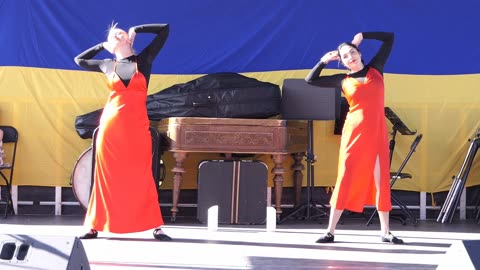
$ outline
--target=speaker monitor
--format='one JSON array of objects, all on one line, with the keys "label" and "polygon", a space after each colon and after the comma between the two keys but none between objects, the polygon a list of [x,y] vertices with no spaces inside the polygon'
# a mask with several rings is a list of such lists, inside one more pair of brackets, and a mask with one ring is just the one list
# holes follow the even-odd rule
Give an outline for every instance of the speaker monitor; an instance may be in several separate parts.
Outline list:
[{"label": "speaker monitor", "polygon": [[76,237],[52,236],[7,235],[0,235],[0,269],[34,269],[41,270],[64,269],[89,270],[90,268],[86,254],[80,239]]}]

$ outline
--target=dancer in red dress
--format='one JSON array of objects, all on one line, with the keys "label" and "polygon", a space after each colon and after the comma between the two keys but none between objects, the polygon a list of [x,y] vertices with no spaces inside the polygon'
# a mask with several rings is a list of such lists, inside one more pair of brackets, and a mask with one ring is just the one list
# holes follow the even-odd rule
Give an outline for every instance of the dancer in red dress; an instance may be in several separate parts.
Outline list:
[{"label": "dancer in red dress", "polygon": [[[149,129],[150,125],[146,107],[147,89],[151,72],[151,64],[163,46],[169,33],[169,26],[165,24],[148,24],[130,28],[129,33],[113,26],[109,31],[107,42],[100,43],[75,57],[75,61],[79,66],[92,71],[102,72],[107,75],[110,93],[102,114],[96,140],[95,167],[94,182],[84,224],[90,231],[79,238],[85,239],[96,238],[99,231],[118,233],[129,233],[154,229],[154,238],[163,241],[171,240],[159,227],[164,224],[158,201],[158,196],[152,172],[152,152],[151,135]],[[134,52],[132,46],[136,33],[152,33],[156,36],[137,56]],[[93,58],[104,49],[114,54],[116,59],[97,60]]]},{"label": "dancer in red dress", "polygon": [[[339,153],[338,173],[335,188],[330,201],[331,208],[328,232],[316,241],[320,243],[334,242],[334,231],[343,211],[347,209],[356,212],[363,212],[364,205],[376,205],[381,223],[382,241],[399,244],[404,242],[390,233],[389,224],[389,212],[392,208],[390,193],[390,170],[387,126],[384,114],[384,87],[383,68],[390,54],[393,45],[394,33],[376,32],[364,32],[356,34],[353,41],[340,44],[337,50],[329,52],[322,57],[320,61],[306,77],[306,81],[314,85],[326,87],[341,87],[349,105],[349,110],[343,128]],[[364,65],[358,46],[363,39],[375,39],[383,42],[379,50],[368,65]],[[348,74],[339,74],[328,76],[319,76],[323,68],[332,60],[339,60],[349,70]]]}]

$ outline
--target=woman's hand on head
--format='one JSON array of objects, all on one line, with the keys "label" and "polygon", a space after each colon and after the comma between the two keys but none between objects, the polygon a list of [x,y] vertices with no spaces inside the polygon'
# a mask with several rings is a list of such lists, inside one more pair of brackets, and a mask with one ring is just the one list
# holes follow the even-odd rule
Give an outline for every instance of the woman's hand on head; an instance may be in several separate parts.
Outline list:
[{"label": "woman's hand on head", "polygon": [[132,47],[133,45],[133,44],[136,34],[134,27],[131,27],[128,32],[128,36],[129,42],[131,45]]},{"label": "woman's hand on head", "polygon": [[329,63],[331,61],[335,60],[339,60],[338,52],[335,50],[333,51],[327,52],[321,59],[320,61],[325,63]]},{"label": "woman's hand on head", "polygon": [[356,34],[351,42],[353,44],[357,46],[358,47],[362,41],[363,39],[363,35],[361,32]]}]

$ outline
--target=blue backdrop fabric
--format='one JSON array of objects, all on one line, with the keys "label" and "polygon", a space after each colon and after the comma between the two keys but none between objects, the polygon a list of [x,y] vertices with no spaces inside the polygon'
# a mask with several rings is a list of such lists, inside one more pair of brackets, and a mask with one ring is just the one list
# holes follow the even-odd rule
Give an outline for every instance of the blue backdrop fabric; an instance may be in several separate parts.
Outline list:
[{"label": "blue backdrop fabric", "polygon": [[[480,72],[480,62],[471,59],[479,59],[477,19],[480,1],[416,1],[412,0],[392,1],[355,1],[343,0],[329,1],[307,0],[244,0],[240,1],[208,0],[143,1],[107,0],[58,1],[54,0],[0,0],[1,51],[0,66],[18,66],[74,70],[79,69],[72,60],[76,54],[106,39],[106,30],[112,21],[118,22],[120,27],[126,29],[134,25],[146,23],[170,23],[171,33],[158,61],[154,63],[153,74],[205,74],[224,71],[239,72],[251,72],[308,69],[312,67],[324,53],[335,48],[340,42],[349,41],[359,31],[393,31],[396,35],[394,50],[385,71],[389,73],[435,75],[474,74]],[[140,49],[149,36],[142,35],[135,46]],[[370,42],[364,46],[364,51],[372,51],[366,46],[376,46]]]}]

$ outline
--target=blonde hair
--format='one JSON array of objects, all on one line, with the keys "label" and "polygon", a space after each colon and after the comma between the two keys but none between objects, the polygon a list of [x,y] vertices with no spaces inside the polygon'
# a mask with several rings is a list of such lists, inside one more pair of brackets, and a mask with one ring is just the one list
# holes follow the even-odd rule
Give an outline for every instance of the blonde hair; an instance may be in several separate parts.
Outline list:
[{"label": "blonde hair", "polygon": [[106,34],[106,38],[107,40],[110,34],[113,30],[117,29],[118,22],[112,21],[110,25],[107,27]]},{"label": "blonde hair", "polygon": [[[107,38],[107,41],[109,37],[112,32],[113,31],[117,29],[122,31],[126,31],[117,27],[118,23],[113,20],[109,26],[108,27],[107,32],[106,30],[107,34],[106,40]],[[134,48],[133,49],[133,44],[130,44],[131,49],[133,54],[136,54],[136,52]],[[127,34],[128,36],[128,33]]]}]

